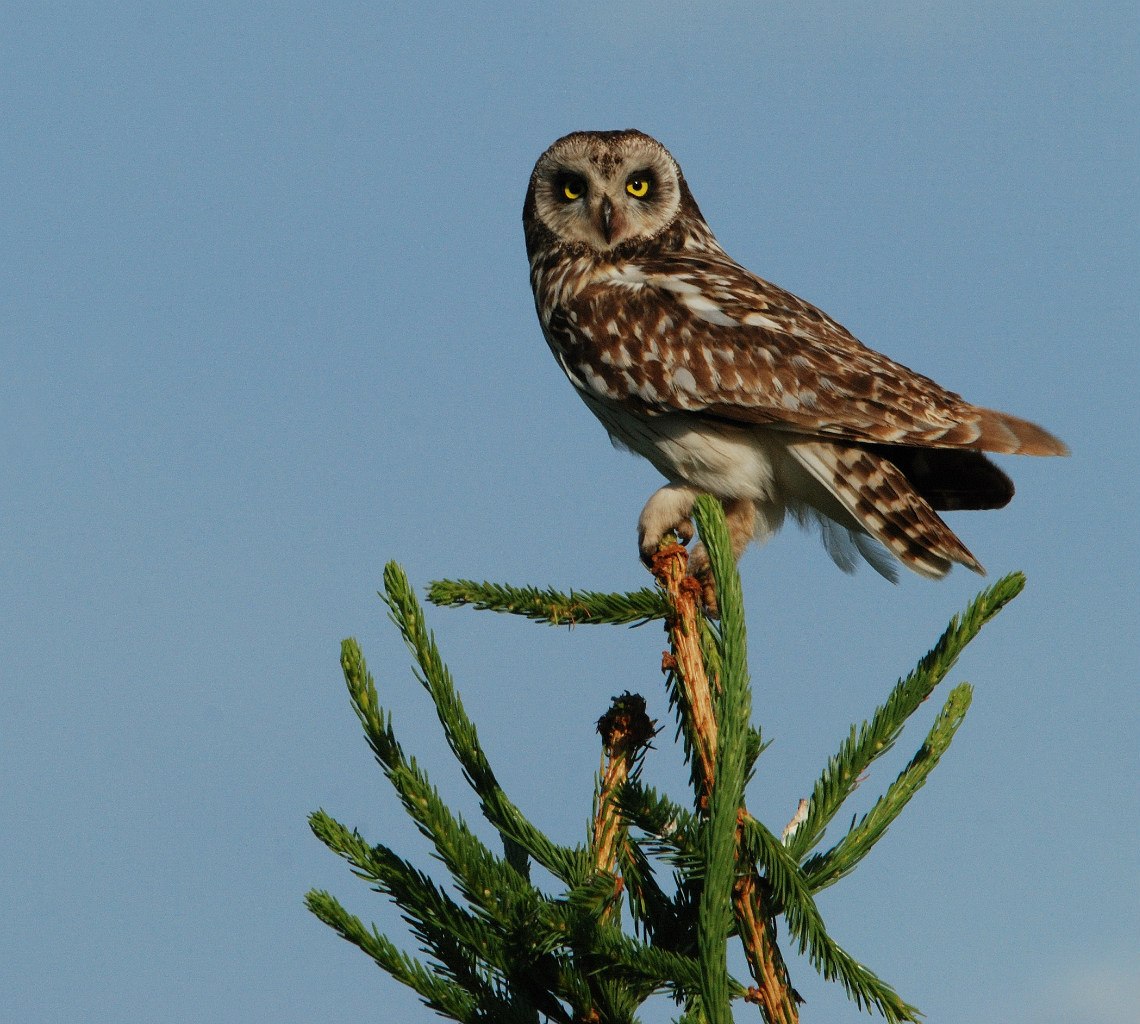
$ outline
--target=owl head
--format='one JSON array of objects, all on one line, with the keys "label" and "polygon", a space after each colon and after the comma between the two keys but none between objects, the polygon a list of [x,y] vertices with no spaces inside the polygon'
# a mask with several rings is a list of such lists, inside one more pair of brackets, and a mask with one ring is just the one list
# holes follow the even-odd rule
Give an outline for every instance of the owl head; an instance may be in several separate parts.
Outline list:
[{"label": "owl head", "polygon": [[660,143],[644,133],[633,129],[619,131],[575,132],[559,139],[539,157],[531,177],[523,214],[530,254],[556,241],[569,248],[602,256],[627,252],[648,241],[657,240],[681,220],[706,228],[676,161]]}]

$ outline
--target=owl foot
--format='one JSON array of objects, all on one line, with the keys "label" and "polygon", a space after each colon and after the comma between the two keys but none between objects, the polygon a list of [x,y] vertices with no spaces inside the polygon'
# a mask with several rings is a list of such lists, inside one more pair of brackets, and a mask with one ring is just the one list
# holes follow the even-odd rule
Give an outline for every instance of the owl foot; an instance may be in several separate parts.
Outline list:
[{"label": "owl foot", "polygon": [[678,484],[670,484],[661,488],[650,497],[639,518],[638,529],[639,552],[643,562],[649,567],[663,538],[670,532],[675,533],[682,544],[687,544],[695,534],[691,519],[692,509],[699,492],[689,486]]}]

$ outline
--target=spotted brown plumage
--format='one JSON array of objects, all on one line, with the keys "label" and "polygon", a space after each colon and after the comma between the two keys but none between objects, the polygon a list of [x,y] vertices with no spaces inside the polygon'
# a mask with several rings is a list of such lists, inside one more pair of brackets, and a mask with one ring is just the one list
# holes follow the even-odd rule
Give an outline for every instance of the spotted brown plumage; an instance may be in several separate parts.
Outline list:
[{"label": "spotted brown plumage", "polygon": [[707,490],[725,503],[737,555],[755,533],[764,540],[781,524],[786,512],[820,525],[829,554],[846,570],[861,556],[889,577],[894,570],[873,538],[910,568],[926,576],[942,577],[955,562],[981,572],[979,563],[935,511],[1001,507],[1014,494],[1010,479],[981,453],[1063,455],[1066,446],[1043,429],[1025,420],[978,406],[869,348],[819,309],[739,266],[716,242],[672,157],[658,142],[639,132],[574,133],[553,144],[536,163],[523,210],[535,305],[546,340],[563,370],[616,443],[648,458],[670,482],[647,502],[639,523],[641,553],[650,556],[663,535],[688,518],[696,494]]}]

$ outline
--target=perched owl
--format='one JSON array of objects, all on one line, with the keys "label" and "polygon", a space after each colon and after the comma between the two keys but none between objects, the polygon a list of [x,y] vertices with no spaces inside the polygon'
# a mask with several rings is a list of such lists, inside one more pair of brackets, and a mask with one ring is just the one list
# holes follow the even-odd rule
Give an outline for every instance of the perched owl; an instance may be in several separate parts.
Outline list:
[{"label": "perched owl", "polygon": [[[983,567],[935,511],[1002,507],[1013,497],[1013,483],[982,452],[1065,455],[1065,444],[1031,422],[977,406],[865,346],[823,312],[738,265],[716,242],[671,154],[641,131],[575,132],[556,141],[536,162],[522,211],[532,286],[541,329],[560,366],[616,444],[646,457],[669,481],[646,503],[639,520],[639,552],[647,562],[670,530],[692,537],[689,519],[697,494],[708,492],[723,502],[737,558],[753,537],[763,542],[779,528],[788,510],[801,522],[817,522],[830,557],[845,571],[853,570],[859,554],[886,577],[897,577],[891,555],[925,577],[943,577],[955,561],[981,574]],[[707,556],[698,548],[690,567],[707,581]]]}]

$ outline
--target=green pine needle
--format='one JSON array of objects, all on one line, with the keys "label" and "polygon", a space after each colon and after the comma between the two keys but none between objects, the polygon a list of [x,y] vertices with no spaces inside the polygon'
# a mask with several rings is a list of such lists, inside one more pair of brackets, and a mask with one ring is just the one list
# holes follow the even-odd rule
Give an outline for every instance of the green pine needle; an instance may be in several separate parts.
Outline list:
[{"label": "green pine needle", "polygon": [[[344,641],[341,661],[350,698],[377,760],[408,812],[452,876],[447,890],[385,846],[371,844],[321,810],[310,818],[314,834],[349,864],[353,872],[396,903],[429,961],[420,962],[348,912],[330,894],[315,890],[305,897],[309,909],[442,1015],[458,1021],[528,1024],[594,1019],[601,1024],[635,1024],[637,1007],[654,992],[669,992],[682,1007],[685,1024],[731,1024],[731,1003],[749,992],[727,969],[727,943],[734,929],[733,890],[740,873],[762,872],[766,913],[783,915],[787,932],[824,978],[839,981],[858,1007],[876,1011],[892,1024],[917,1021],[919,1012],[829,937],[814,894],[853,871],[923,785],[951,743],[971,703],[967,683],[953,689],[919,750],[877,802],[825,853],[809,856],[869,765],[894,745],[908,719],[948,673],[966,644],[1025,584],[1021,573],[1005,577],[976,598],[867,722],[852,730],[815,785],[807,817],[786,843],[742,811],[747,781],[765,744],[752,722],[743,599],[721,504],[703,495],[693,513],[709,557],[719,605],[720,621],[701,620],[701,645],[713,689],[717,731],[715,783],[704,801],[703,780],[693,777],[697,814],[631,777],[617,793],[616,808],[622,819],[616,851],[619,877],[594,867],[587,847],[553,844],[504,794],[403,570],[392,562],[384,569],[384,600],[415,661],[416,676],[431,697],[452,753],[478,797],[483,815],[502,837],[505,853],[496,856],[445,803],[413,758],[404,753],[356,641]],[[438,606],[471,605],[553,624],[639,624],[672,614],[660,591],[611,594],[444,580],[431,584],[427,597]],[[542,893],[529,880],[532,859],[566,886],[557,898]],[[664,890],[653,869],[663,861],[673,868],[674,892]],[[680,701],[670,679],[671,704]]]},{"label": "green pine needle", "polygon": [[749,860],[761,867],[790,932],[797,940],[800,954],[807,952],[812,963],[825,980],[838,980],[858,1007],[876,1009],[889,1022],[917,1021],[920,1012],[900,998],[894,990],[844,950],[828,935],[809,886],[797,863],[777,837],[750,816],[742,825],[742,842]]},{"label": "green pine needle", "polygon": [[626,782],[618,796],[619,809],[629,823],[647,834],[649,838],[643,841],[651,852],[676,856],[680,862],[688,863],[697,856],[697,845],[699,841],[699,823],[695,815],[656,790],[639,782]]},{"label": "green pine needle", "polygon": [[383,845],[369,846],[356,831],[348,829],[319,810],[310,817],[310,825],[315,835],[330,848],[348,861],[355,874],[373,884],[376,889],[391,898],[402,910],[416,935],[457,980],[470,984],[475,975],[472,966],[476,959],[501,972],[508,970],[510,963],[502,943],[493,930],[487,929],[482,919],[466,911],[445,894],[427,877]]},{"label": "green pine needle", "polygon": [[431,841],[444,864],[451,870],[463,892],[474,904],[493,914],[502,892],[522,892],[526,881],[503,859],[496,857],[471,831],[463,820],[451,812],[414,760],[407,759],[395,738],[389,717],[379,708],[374,681],[354,640],[346,640],[342,646],[342,664],[351,699],[378,761],[407,811],[423,834]]},{"label": "green pine needle", "polygon": [[736,854],[737,817],[742,804],[749,757],[751,706],[742,595],[723,510],[718,500],[705,495],[699,497],[694,510],[698,531],[707,550],[716,587],[721,621],[716,637],[720,660],[719,688],[713,688],[718,730],[714,785],[710,794],[707,820],[703,827],[704,879],[698,917],[698,944],[703,996],[710,1024],[730,1024],[731,1013],[726,971],[727,940],[734,923],[732,896],[737,873]]}]

